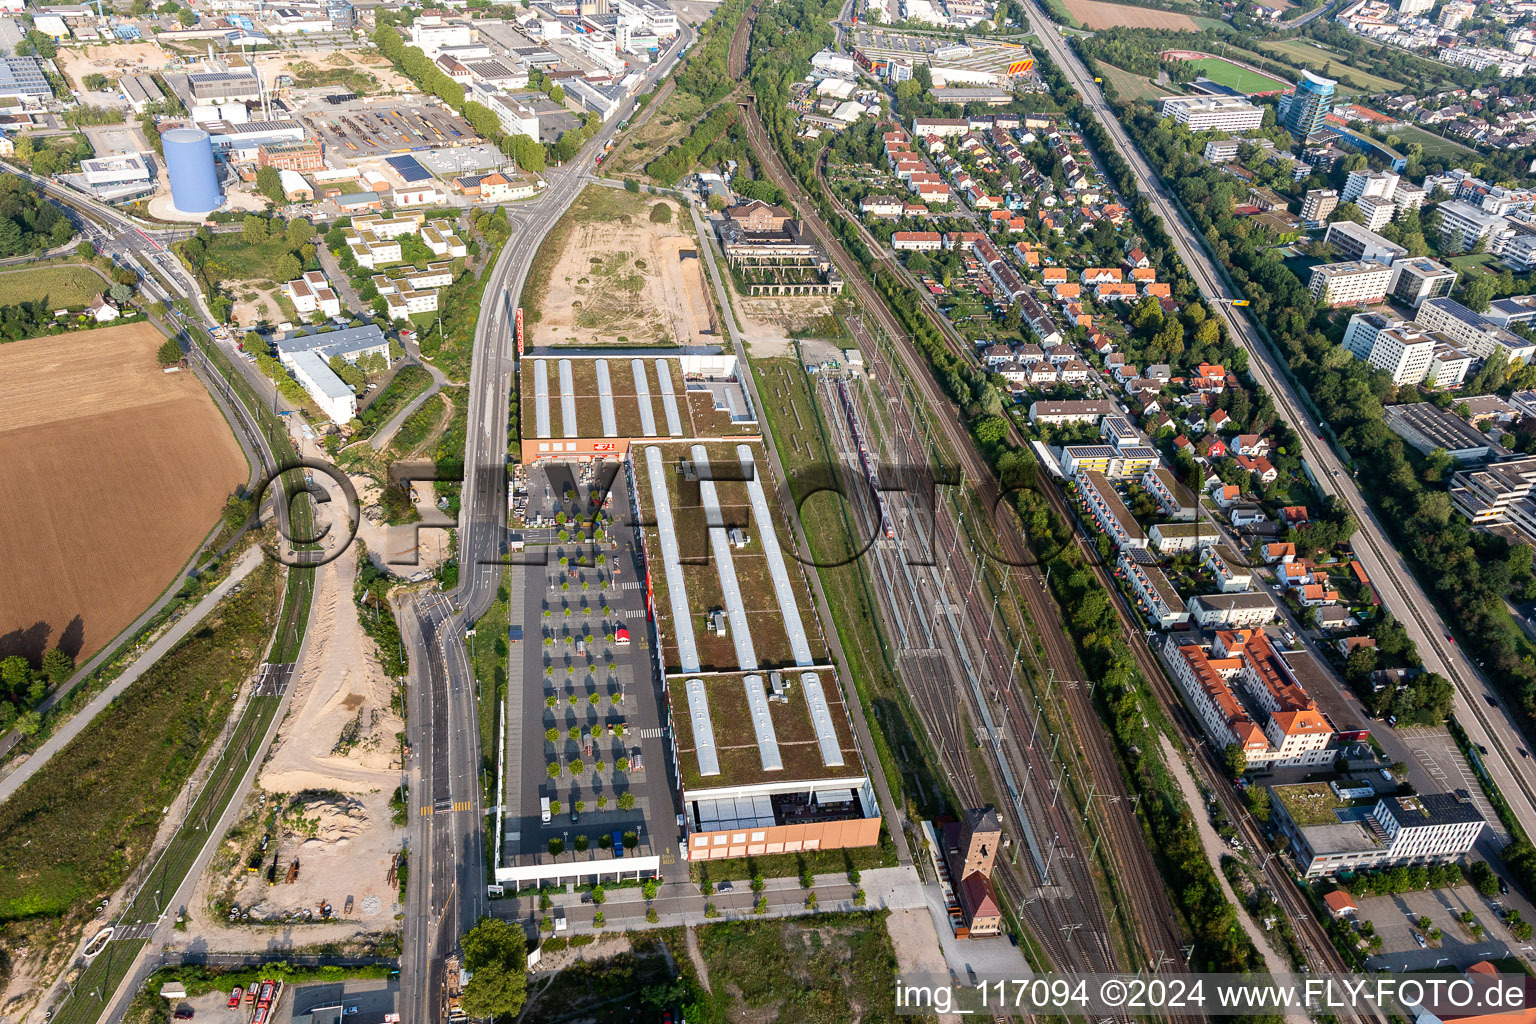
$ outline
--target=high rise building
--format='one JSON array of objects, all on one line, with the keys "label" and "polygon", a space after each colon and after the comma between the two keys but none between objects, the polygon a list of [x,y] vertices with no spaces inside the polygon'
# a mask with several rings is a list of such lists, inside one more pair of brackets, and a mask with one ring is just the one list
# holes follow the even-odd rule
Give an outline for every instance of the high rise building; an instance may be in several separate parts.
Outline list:
[{"label": "high rise building", "polygon": [[1434,0],[1398,0],[1397,10],[1404,15],[1426,14],[1434,8]]},{"label": "high rise building", "polygon": [[1302,219],[1310,223],[1323,223],[1339,205],[1339,195],[1334,189],[1314,189],[1307,192],[1303,201],[1301,212]]},{"label": "high rise building", "polygon": [[1299,138],[1304,139],[1323,128],[1326,117],[1332,106],[1336,82],[1303,69],[1301,78],[1293,92],[1281,98],[1279,113],[1280,124]]}]

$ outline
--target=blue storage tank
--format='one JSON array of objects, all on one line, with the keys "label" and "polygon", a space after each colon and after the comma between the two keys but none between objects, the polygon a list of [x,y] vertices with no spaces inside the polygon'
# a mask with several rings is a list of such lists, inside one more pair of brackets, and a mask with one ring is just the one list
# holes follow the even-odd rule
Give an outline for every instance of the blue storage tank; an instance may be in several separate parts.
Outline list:
[{"label": "blue storage tank", "polygon": [[210,135],[199,128],[179,128],[165,132],[162,136],[163,152],[170,181],[174,205],[178,210],[188,213],[206,213],[217,209],[222,204]]}]

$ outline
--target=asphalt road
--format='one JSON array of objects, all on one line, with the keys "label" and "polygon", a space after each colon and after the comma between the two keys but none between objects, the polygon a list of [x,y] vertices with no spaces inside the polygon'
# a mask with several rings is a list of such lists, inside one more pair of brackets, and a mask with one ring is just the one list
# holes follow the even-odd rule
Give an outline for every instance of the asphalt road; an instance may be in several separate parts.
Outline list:
[{"label": "asphalt road", "polygon": [[1489,747],[1488,767],[1527,832],[1536,828],[1536,765],[1514,753],[1527,745],[1506,708],[1489,709],[1482,698],[1490,687],[1450,637],[1450,632],[1330,445],[1321,438],[1320,428],[1251,322],[1228,304],[1236,297],[1167,189],[1120,124],[1080,60],[1036,5],[1027,6],[1028,19],[1052,60],[1061,67],[1129,163],[1142,191],[1163,221],[1191,275],[1225,321],[1233,339],[1249,353],[1251,371],[1268,392],[1280,413],[1300,431],[1305,457],[1325,494],[1335,495],[1354,514],[1360,525],[1355,538],[1355,554],[1377,587],[1385,606],[1401,621],[1414,640],[1427,669],[1442,674],[1457,686],[1455,713],[1473,740]]},{"label": "asphalt road", "polygon": [[[412,747],[411,864],[405,914],[401,990],[410,994],[409,1017],[427,1023],[440,1018],[441,964],[457,945],[458,937],[489,912],[482,793],[479,778],[481,757],[476,707],[476,684],[464,646],[464,633],[492,604],[503,570],[506,542],[506,482],[509,403],[515,377],[515,312],[531,262],[541,242],[584,187],[597,155],[618,130],[612,119],[569,164],[542,172],[548,187],[535,200],[506,207],[513,231],[484,287],[472,362],[458,543],[459,585],[449,596],[419,599],[401,610],[412,651],[410,675],[412,698],[409,732]],[[685,26],[638,91],[652,90],[694,34]]]}]

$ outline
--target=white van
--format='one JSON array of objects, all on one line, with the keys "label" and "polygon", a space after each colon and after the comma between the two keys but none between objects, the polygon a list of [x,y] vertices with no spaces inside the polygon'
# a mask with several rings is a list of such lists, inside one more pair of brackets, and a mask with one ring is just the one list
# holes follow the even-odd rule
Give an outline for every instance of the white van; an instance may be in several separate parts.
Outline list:
[{"label": "white van", "polygon": [[552,821],[550,798],[541,798],[541,814],[543,823],[548,824]]}]

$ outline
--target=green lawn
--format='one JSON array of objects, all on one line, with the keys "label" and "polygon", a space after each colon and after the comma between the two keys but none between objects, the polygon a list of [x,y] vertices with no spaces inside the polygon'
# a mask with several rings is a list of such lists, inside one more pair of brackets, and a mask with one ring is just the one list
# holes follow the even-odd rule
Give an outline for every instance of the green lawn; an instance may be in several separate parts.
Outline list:
[{"label": "green lawn", "polygon": [[1162,97],[1180,94],[1182,90],[1175,85],[1161,86],[1149,79],[1107,64],[1099,63],[1099,72],[1106,82],[1113,85],[1121,99],[1142,100],[1155,100]]},{"label": "green lawn", "polygon": [[58,308],[86,305],[109,285],[94,271],[82,266],[61,265],[57,266],[0,272],[0,291],[6,303],[13,304],[46,299],[50,306]]},{"label": "green lawn", "polygon": [[242,233],[223,233],[215,235],[208,248],[206,260],[210,280],[222,282],[234,280],[274,280],[276,260],[292,251],[282,236],[259,243],[248,242]]},{"label": "green lawn", "polygon": [[1394,91],[1404,88],[1403,83],[1364,71],[1348,64],[1349,57],[1300,39],[1286,39],[1266,42],[1259,44],[1261,50],[1299,66],[1314,66],[1322,73],[1366,92]]},{"label": "green lawn", "polygon": [[1205,77],[1216,83],[1246,94],[1275,91],[1289,88],[1290,84],[1269,76],[1239,66],[1221,57],[1209,57],[1187,62],[1198,68]]}]

